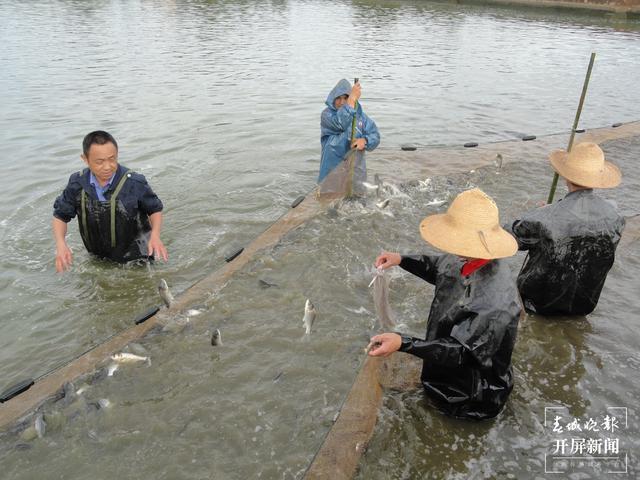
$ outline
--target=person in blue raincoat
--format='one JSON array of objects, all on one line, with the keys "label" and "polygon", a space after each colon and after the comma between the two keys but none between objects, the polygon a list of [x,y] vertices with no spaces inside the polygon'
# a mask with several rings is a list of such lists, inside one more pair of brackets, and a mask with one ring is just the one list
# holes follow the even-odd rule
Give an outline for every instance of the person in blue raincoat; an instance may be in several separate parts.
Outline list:
[{"label": "person in blue raincoat", "polygon": [[[321,160],[318,182],[322,181],[330,171],[334,169],[343,159],[350,148],[354,147],[360,150],[372,151],[377,147],[380,141],[380,136],[376,123],[365,114],[360,103],[356,106],[356,101],[360,98],[361,92],[360,82],[356,82],[352,87],[348,80],[342,78],[329,93],[325,102],[327,106],[321,114],[321,145],[322,149]],[[351,140],[352,121],[356,114],[356,130],[355,139]]]}]

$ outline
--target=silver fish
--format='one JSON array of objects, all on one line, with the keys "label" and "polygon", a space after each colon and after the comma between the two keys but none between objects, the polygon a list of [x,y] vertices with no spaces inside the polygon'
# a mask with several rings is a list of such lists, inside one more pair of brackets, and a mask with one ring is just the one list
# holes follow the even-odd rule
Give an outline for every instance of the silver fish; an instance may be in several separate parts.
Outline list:
[{"label": "silver fish", "polygon": [[158,291],[167,308],[170,308],[174,302],[174,298],[170,291],[166,281],[163,279],[161,279],[158,286]]},{"label": "silver fish", "polygon": [[211,338],[211,345],[214,346],[218,346],[222,345],[221,333],[219,329],[214,329]]},{"label": "silver fish", "polygon": [[307,298],[305,305],[305,311],[303,319],[303,324],[305,327],[305,334],[311,334],[311,328],[316,317],[317,313],[313,304]]},{"label": "silver fish", "polygon": [[146,356],[141,356],[130,353],[122,352],[124,353],[120,353],[112,355],[111,358],[115,362],[124,364],[125,363],[142,362],[146,362],[150,365],[150,357]]},{"label": "silver fish", "polygon": [[390,199],[388,198],[376,203],[376,206],[381,209],[382,209],[386,208],[389,204],[390,203]]},{"label": "silver fish", "polygon": [[364,353],[367,354],[372,350],[377,348],[382,344],[379,342],[370,342],[366,347],[365,346]]},{"label": "silver fish", "polygon": [[109,376],[113,376],[115,372],[116,371],[117,371],[119,367],[118,364],[114,363],[111,363],[107,368],[107,375]]},{"label": "silver fish", "polygon": [[81,395],[90,388],[87,384],[83,384],[76,390],[76,394],[79,395]]},{"label": "silver fish", "polygon": [[34,426],[37,433],[38,438],[43,438],[45,434],[46,430],[46,423],[44,419],[44,416],[42,412],[41,412],[36,415]]},{"label": "silver fish", "polygon": [[376,313],[382,329],[388,331],[393,330],[397,326],[390,308],[388,296],[389,294],[389,283],[384,269],[379,268],[374,272],[374,277],[369,286],[373,286],[373,294]]},{"label": "silver fish", "polygon": [[376,197],[380,198],[383,192],[383,183],[378,174],[374,174],[374,181],[376,185]]}]

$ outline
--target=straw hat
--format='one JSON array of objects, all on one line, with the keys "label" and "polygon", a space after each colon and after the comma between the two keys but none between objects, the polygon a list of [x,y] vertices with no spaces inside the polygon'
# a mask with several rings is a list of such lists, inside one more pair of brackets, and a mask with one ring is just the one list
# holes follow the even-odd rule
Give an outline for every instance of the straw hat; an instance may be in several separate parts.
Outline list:
[{"label": "straw hat", "polygon": [[577,185],[592,188],[613,188],[620,184],[621,180],[621,172],[616,166],[609,162],[605,161],[603,151],[597,144],[588,142],[578,143],[569,153],[563,150],[555,150],[550,154],[549,159],[555,171],[564,178]]},{"label": "straw hat", "polygon": [[481,190],[476,188],[461,193],[454,200],[446,213],[428,216],[420,223],[420,232],[423,239],[437,248],[449,253],[470,258],[485,259],[491,259],[508,257],[514,255],[518,249],[516,239],[499,225],[499,213],[495,202]]}]

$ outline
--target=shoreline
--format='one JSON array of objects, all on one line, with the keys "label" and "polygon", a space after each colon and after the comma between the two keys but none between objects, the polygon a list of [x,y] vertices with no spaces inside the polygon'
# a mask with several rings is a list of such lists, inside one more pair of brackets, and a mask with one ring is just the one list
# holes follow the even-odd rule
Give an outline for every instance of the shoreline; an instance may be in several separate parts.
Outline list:
[{"label": "shoreline", "polygon": [[448,3],[456,4],[511,6],[568,10],[578,10],[605,13],[616,19],[640,18],[640,0],[444,0]]}]

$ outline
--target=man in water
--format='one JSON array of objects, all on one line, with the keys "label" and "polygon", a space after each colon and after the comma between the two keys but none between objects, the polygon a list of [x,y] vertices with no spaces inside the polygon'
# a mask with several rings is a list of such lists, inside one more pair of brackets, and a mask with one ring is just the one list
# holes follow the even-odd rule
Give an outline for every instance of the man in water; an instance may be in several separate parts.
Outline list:
[{"label": "man in water", "polygon": [[[320,170],[318,180],[319,184],[342,160],[351,147],[360,150],[372,151],[377,147],[380,141],[380,136],[375,122],[365,114],[360,103],[356,104],[361,95],[361,86],[358,81],[352,87],[348,80],[342,79],[336,85],[329,94],[325,102],[327,106],[321,114],[321,143],[322,149]],[[355,138],[352,139],[352,123],[355,115],[356,122]]]},{"label": "man in water", "polygon": [[513,387],[513,376],[511,361],[521,309],[509,266],[501,259],[516,254],[517,244],[512,236],[500,227],[498,209],[492,199],[477,188],[462,193],[455,198],[446,214],[431,215],[421,222],[420,231],[423,239],[447,254],[441,255],[401,256],[397,253],[384,252],[376,259],[375,266],[385,269],[396,265],[434,285],[435,291],[429,314],[425,339],[394,333],[384,333],[373,337],[368,348],[370,356],[387,356],[397,351],[413,354],[423,359],[421,380],[427,395],[440,410],[451,416],[478,420],[495,417],[502,410]]},{"label": "man in water", "polygon": [[88,167],[71,175],[68,184],[60,196],[55,199],[52,226],[56,247],[56,271],[62,272],[68,269],[72,262],[72,253],[66,242],[67,223],[78,214],[81,238],[88,251],[96,256],[122,263],[141,258],[148,258],[156,255],[167,261],[167,252],[160,238],[163,205],[146,181],[144,176],[131,171],[118,163],[118,147],[114,138],[106,131],[94,131],[84,137],[81,157]]},{"label": "man in water", "polygon": [[587,315],[595,309],[608,272],[613,264],[617,245],[623,232],[625,221],[613,204],[597,196],[593,188],[613,188],[621,182],[621,173],[616,166],[605,160],[604,153],[597,144],[584,142],[577,145],[568,153],[562,150],[553,151],[549,158],[554,170],[565,179],[569,192],[561,201],[526,213],[507,227],[517,239],[520,250],[528,250],[528,256],[517,280],[518,288],[526,311],[548,316],[559,315]]}]

